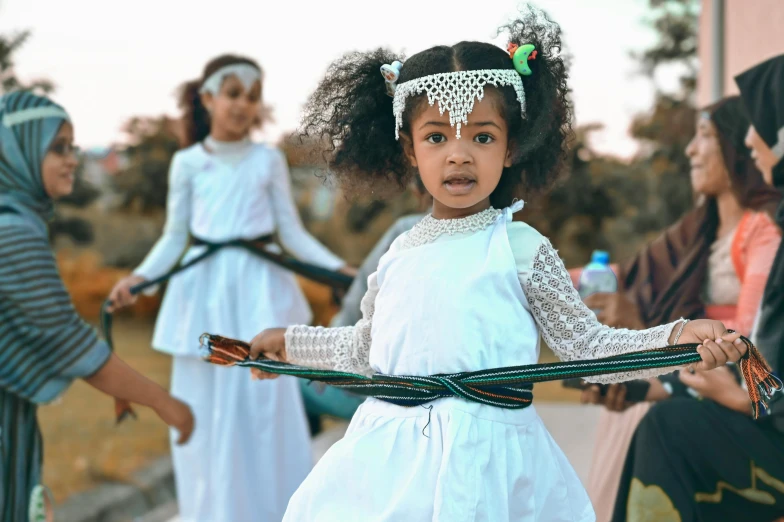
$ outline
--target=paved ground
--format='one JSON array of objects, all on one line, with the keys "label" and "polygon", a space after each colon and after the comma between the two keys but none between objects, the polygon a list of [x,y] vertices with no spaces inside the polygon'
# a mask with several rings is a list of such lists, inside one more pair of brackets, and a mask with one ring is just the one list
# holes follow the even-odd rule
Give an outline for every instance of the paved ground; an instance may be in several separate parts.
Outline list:
[{"label": "paved ground", "polygon": [[[591,452],[600,409],[596,407],[564,403],[539,403],[535,407],[554,438],[566,455],[583,481],[587,479],[591,458]],[[320,458],[333,443],[341,438],[345,429],[345,424],[322,434],[313,441],[313,447],[316,458]],[[139,522],[179,522],[179,517],[173,516],[176,510],[173,505],[161,507],[156,513],[152,513]]]}]

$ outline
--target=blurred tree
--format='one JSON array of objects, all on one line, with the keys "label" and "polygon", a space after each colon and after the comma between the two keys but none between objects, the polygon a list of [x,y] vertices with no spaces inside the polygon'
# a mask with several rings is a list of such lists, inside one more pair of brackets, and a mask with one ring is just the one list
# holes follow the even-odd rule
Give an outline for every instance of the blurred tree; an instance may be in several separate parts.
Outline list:
[{"label": "blurred tree", "polygon": [[[631,134],[640,141],[642,146],[636,167],[649,171],[651,188],[646,210],[636,222],[637,230],[642,233],[663,228],[675,221],[689,209],[693,200],[690,186],[689,161],[684,152],[693,135],[696,118],[695,95],[698,69],[697,54],[699,2],[695,0],[649,0],[654,15],[651,25],[657,33],[657,42],[650,48],[634,55],[640,62],[642,72],[653,81],[657,88],[653,107],[649,112],[636,117],[631,126]],[[660,71],[676,72],[679,76],[679,86],[670,93],[658,85],[657,75]]]},{"label": "blurred tree", "polygon": [[[635,158],[629,163],[596,153],[590,146],[590,135],[601,128],[595,124],[576,128],[576,141],[570,156],[570,178],[545,197],[533,202],[524,218],[552,240],[570,267],[586,263],[593,248],[609,249],[617,261],[631,254],[653,235],[679,218],[692,204],[689,174],[689,162],[683,151],[693,135],[695,118],[694,98],[698,66],[696,53],[699,3],[695,0],[649,0],[652,15],[647,23],[655,32],[657,41],[648,49],[631,55],[639,62],[639,69],[655,86],[654,104],[650,110],[635,117],[630,128],[631,135],[639,141],[640,149]],[[661,78],[672,78],[673,74],[678,78],[677,86],[668,90],[662,85]]]},{"label": "blurred tree", "polygon": [[24,31],[10,35],[0,35],[0,95],[9,92],[19,90],[30,90],[40,94],[48,94],[54,91],[54,85],[50,80],[44,79],[39,79],[28,82],[22,82],[17,76],[15,70],[15,65],[14,54],[24,45],[31,35],[30,31]]},{"label": "blurred tree", "polygon": [[128,161],[127,167],[120,171],[114,179],[115,188],[122,197],[122,207],[128,210],[143,212],[165,209],[168,189],[168,173],[171,160],[174,154],[180,147],[179,143],[177,122],[165,116],[155,118],[147,117],[134,117],[123,126],[123,130],[126,135],[128,144],[124,151]]}]

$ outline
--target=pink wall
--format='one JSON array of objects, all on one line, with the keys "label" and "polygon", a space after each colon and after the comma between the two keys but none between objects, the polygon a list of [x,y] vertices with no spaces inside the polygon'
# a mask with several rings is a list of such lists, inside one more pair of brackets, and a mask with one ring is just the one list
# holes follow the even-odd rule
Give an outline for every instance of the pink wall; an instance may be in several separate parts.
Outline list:
[{"label": "pink wall", "polygon": [[[725,94],[737,94],[737,88],[733,79],[735,75],[764,60],[779,54],[784,54],[784,0],[724,0],[725,8],[725,73],[724,88]],[[712,102],[711,70],[712,66],[712,8],[713,0],[702,0],[702,7],[700,16],[699,49],[700,68],[697,97],[698,106],[703,106]]]}]

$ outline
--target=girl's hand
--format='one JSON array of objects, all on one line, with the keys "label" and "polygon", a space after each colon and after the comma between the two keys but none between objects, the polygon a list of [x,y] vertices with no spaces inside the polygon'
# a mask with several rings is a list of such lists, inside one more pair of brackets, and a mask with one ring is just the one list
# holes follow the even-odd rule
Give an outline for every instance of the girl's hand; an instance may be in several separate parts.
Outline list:
[{"label": "girl's hand", "polygon": [[[253,338],[250,343],[251,347],[249,358],[256,361],[262,355],[266,358],[277,361],[283,362],[287,362],[285,346],[285,328],[275,328],[265,330]],[[273,379],[279,377],[279,375],[270,373],[254,368],[251,369],[252,378],[257,379]]]},{"label": "girl's hand", "polygon": [[751,405],[747,392],[739,385],[729,369],[722,367],[707,372],[691,373],[687,371],[679,371],[679,377],[682,382],[699,393],[701,397],[712,400],[725,407],[748,415],[751,411]]},{"label": "girl's hand", "polygon": [[346,265],[337,270],[339,271],[338,272],[351,277],[356,278],[358,274],[358,269],[354,267],[347,265]]},{"label": "girl's hand", "polygon": [[[703,360],[693,366],[696,371],[707,371],[724,365],[728,362],[736,362],[746,353],[746,346],[740,339],[740,333],[729,333],[720,321],[703,319],[688,322],[684,327],[678,342],[680,344],[688,344],[693,343],[701,345],[696,349]],[[675,326],[670,338],[670,344],[672,344],[680,326]]]},{"label": "girl's hand", "polygon": [[108,312],[112,313],[120,309],[131,305],[136,302],[137,296],[131,294],[130,288],[146,281],[144,277],[137,275],[129,275],[118,282],[111,291],[109,298],[111,304],[108,308]]},{"label": "girl's hand", "polygon": [[156,407],[155,411],[164,422],[171,427],[177,430],[179,434],[177,444],[180,445],[187,443],[191,436],[194,428],[194,418],[191,410],[189,406],[183,402],[171,396],[167,396],[167,398],[160,407]]}]

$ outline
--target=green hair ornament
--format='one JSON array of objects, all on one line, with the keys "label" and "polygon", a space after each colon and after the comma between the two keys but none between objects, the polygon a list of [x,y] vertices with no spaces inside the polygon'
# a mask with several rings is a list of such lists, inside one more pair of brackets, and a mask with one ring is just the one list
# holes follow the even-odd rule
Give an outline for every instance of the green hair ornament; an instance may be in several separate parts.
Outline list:
[{"label": "green hair ornament", "polygon": [[538,53],[534,44],[528,44],[518,45],[513,43],[509,43],[507,49],[510,57],[513,61],[515,70],[520,74],[524,76],[529,76],[533,73],[528,64],[528,61],[535,60]]}]

